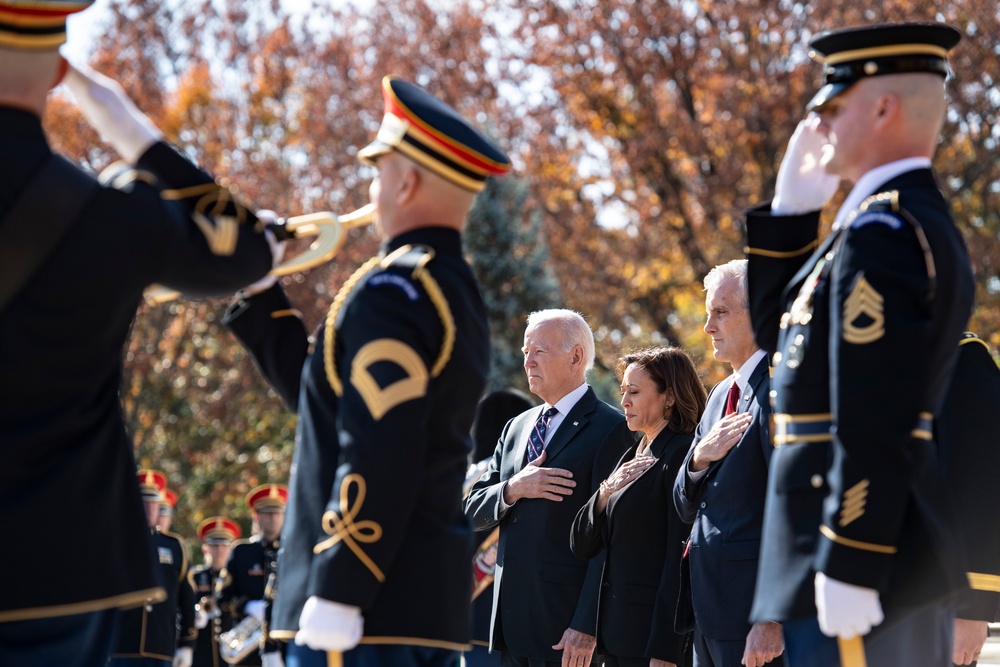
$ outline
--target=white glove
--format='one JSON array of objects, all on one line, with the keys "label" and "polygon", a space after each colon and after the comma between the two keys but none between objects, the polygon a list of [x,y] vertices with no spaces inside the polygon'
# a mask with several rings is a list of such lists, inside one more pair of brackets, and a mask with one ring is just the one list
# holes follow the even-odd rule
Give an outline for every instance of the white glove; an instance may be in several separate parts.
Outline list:
[{"label": "white glove", "polygon": [[835,193],[839,184],[839,177],[825,172],[824,158],[834,149],[817,130],[819,115],[810,112],[798,125],[790,139],[777,175],[775,193],[771,207],[773,213],[784,215],[800,214],[821,209]]},{"label": "white glove", "polygon": [[208,624],[209,618],[207,613],[201,609],[195,610],[195,615],[194,624],[197,629],[204,629]]},{"label": "white glove", "polygon": [[144,114],[131,101],[117,82],[85,66],[70,64],[63,82],[72,92],[82,113],[90,124],[107,142],[111,144],[124,160],[132,164],[151,146],[162,139],[162,134]]},{"label": "white glove", "polygon": [[189,647],[182,647],[176,649],[172,662],[172,667],[191,667],[193,663],[193,649]]},{"label": "white glove", "polygon": [[247,602],[244,608],[245,615],[253,616],[263,623],[265,613],[266,601],[262,599],[258,600],[252,600]]},{"label": "white glove", "polygon": [[828,577],[819,571],[814,578],[819,627],[824,634],[830,637],[848,638],[867,635],[872,628],[878,625],[885,619],[877,590],[845,583]]},{"label": "white glove", "polygon": [[272,651],[274,652],[262,653],[262,667],[285,667],[285,663],[280,651]]},{"label": "white glove", "polygon": [[[239,295],[243,297],[248,297],[265,291],[276,283],[278,276],[269,272],[264,277],[240,290]],[[286,241],[278,241],[270,230],[265,229],[264,234],[272,253],[272,267],[281,263],[286,247]],[[256,212],[257,218],[266,224],[275,222],[279,216],[272,210],[263,209]]]},{"label": "white glove", "polygon": [[329,651],[347,651],[357,646],[363,635],[363,618],[359,607],[339,603],[312,596],[306,602],[299,618],[299,630],[295,637],[295,643],[300,646],[305,645],[314,650]]}]

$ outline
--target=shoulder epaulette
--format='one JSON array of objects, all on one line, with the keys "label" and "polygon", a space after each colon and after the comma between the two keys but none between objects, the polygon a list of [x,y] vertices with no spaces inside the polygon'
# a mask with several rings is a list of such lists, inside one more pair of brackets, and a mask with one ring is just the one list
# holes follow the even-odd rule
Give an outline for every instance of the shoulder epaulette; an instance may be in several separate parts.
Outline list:
[{"label": "shoulder epaulette", "polygon": [[899,190],[878,193],[870,196],[863,201],[859,208],[860,212],[875,211],[875,210],[897,212],[900,210],[899,197]]},{"label": "shoulder epaulette", "polygon": [[343,387],[336,371],[334,346],[337,327],[340,323],[341,308],[355,289],[367,284],[366,277],[378,269],[385,270],[391,268],[410,272],[410,277],[419,281],[426,291],[440,318],[444,332],[440,351],[431,371],[431,377],[437,377],[447,365],[454,347],[456,328],[448,302],[437,282],[426,268],[434,257],[434,250],[428,246],[408,244],[399,248],[382,259],[373,258],[360,267],[343,286],[335,298],[326,318],[324,334],[324,365],[328,381],[337,396],[343,395]]}]

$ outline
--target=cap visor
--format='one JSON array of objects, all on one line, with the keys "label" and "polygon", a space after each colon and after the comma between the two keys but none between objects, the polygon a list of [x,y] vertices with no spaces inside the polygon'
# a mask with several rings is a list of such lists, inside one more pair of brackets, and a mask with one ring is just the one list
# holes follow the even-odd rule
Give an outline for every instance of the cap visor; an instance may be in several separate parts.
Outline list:
[{"label": "cap visor", "polygon": [[806,107],[806,110],[810,112],[814,111],[818,112],[835,97],[850,87],[853,82],[840,82],[836,83],[830,83],[825,85],[819,90]]},{"label": "cap visor", "polygon": [[392,146],[376,139],[358,152],[358,156],[359,160],[368,165],[375,166],[375,159],[393,150]]}]

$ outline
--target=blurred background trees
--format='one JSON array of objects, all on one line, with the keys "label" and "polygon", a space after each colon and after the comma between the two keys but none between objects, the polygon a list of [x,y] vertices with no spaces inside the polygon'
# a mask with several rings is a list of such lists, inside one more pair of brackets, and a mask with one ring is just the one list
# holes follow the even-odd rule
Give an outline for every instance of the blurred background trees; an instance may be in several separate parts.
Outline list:
[{"label": "blurred background trees", "polygon": [[[372,170],[359,164],[355,154],[376,133],[382,114],[380,78],[390,72],[424,85],[484,126],[513,157],[514,174],[491,184],[473,209],[465,247],[482,284],[491,319],[493,358],[490,385],[525,387],[519,353],[525,316],[534,309],[560,305],[582,311],[597,333],[599,361],[591,380],[606,399],[617,401],[614,363],[622,351],[653,343],[679,343],[692,353],[708,387],[727,373],[706,344],[701,280],[710,267],[743,255],[742,211],[769,198],[782,151],[821,75],[805,47],[812,34],[829,28],[891,20],[947,21],[965,35],[953,54],[952,107],[935,163],[973,257],[978,293],[971,329],[1000,345],[1000,162],[996,158],[1000,101],[1000,11],[991,0],[886,0],[874,7],[838,0],[821,4],[778,0],[391,0],[355,2],[101,0],[91,9],[87,35],[69,34],[89,64],[117,79],[174,143],[213,173],[234,183],[248,204],[289,215],[320,210],[348,212],[365,204]],[[214,513],[232,514],[250,528],[242,496],[257,483],[287,481],[296,419],[259,377],[243,350],[218,322],[226,303],[181,301],[155,306],[141,305],[127,353],[122,399],[141,465],[163,469],[180,495],[174,527],[190,537],[199,520]],[[320,322],[341,282],[378,247],[372,230],[353,230],[335,262],[282,280],[311,329]],[[54,146],[98,173],[117,157],[79,118],[71,100],[57,93],[45,120]]]}]

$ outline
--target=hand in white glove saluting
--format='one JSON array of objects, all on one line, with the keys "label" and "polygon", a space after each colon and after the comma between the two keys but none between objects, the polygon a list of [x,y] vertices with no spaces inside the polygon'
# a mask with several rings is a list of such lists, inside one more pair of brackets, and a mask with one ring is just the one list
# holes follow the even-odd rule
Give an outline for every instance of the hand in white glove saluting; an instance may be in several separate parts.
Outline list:
[{"label": "hand in white glove saluting", "polygon": [[799,123],[790,140],[778,171],[774,198],[771,205],[772,213],[783,215],[795,215],[821,209],[835,193],[839,184],[839,177],[826,172],[823,166],[823,154],[833,149],[818,131],[819,115],[811,113]]}]

